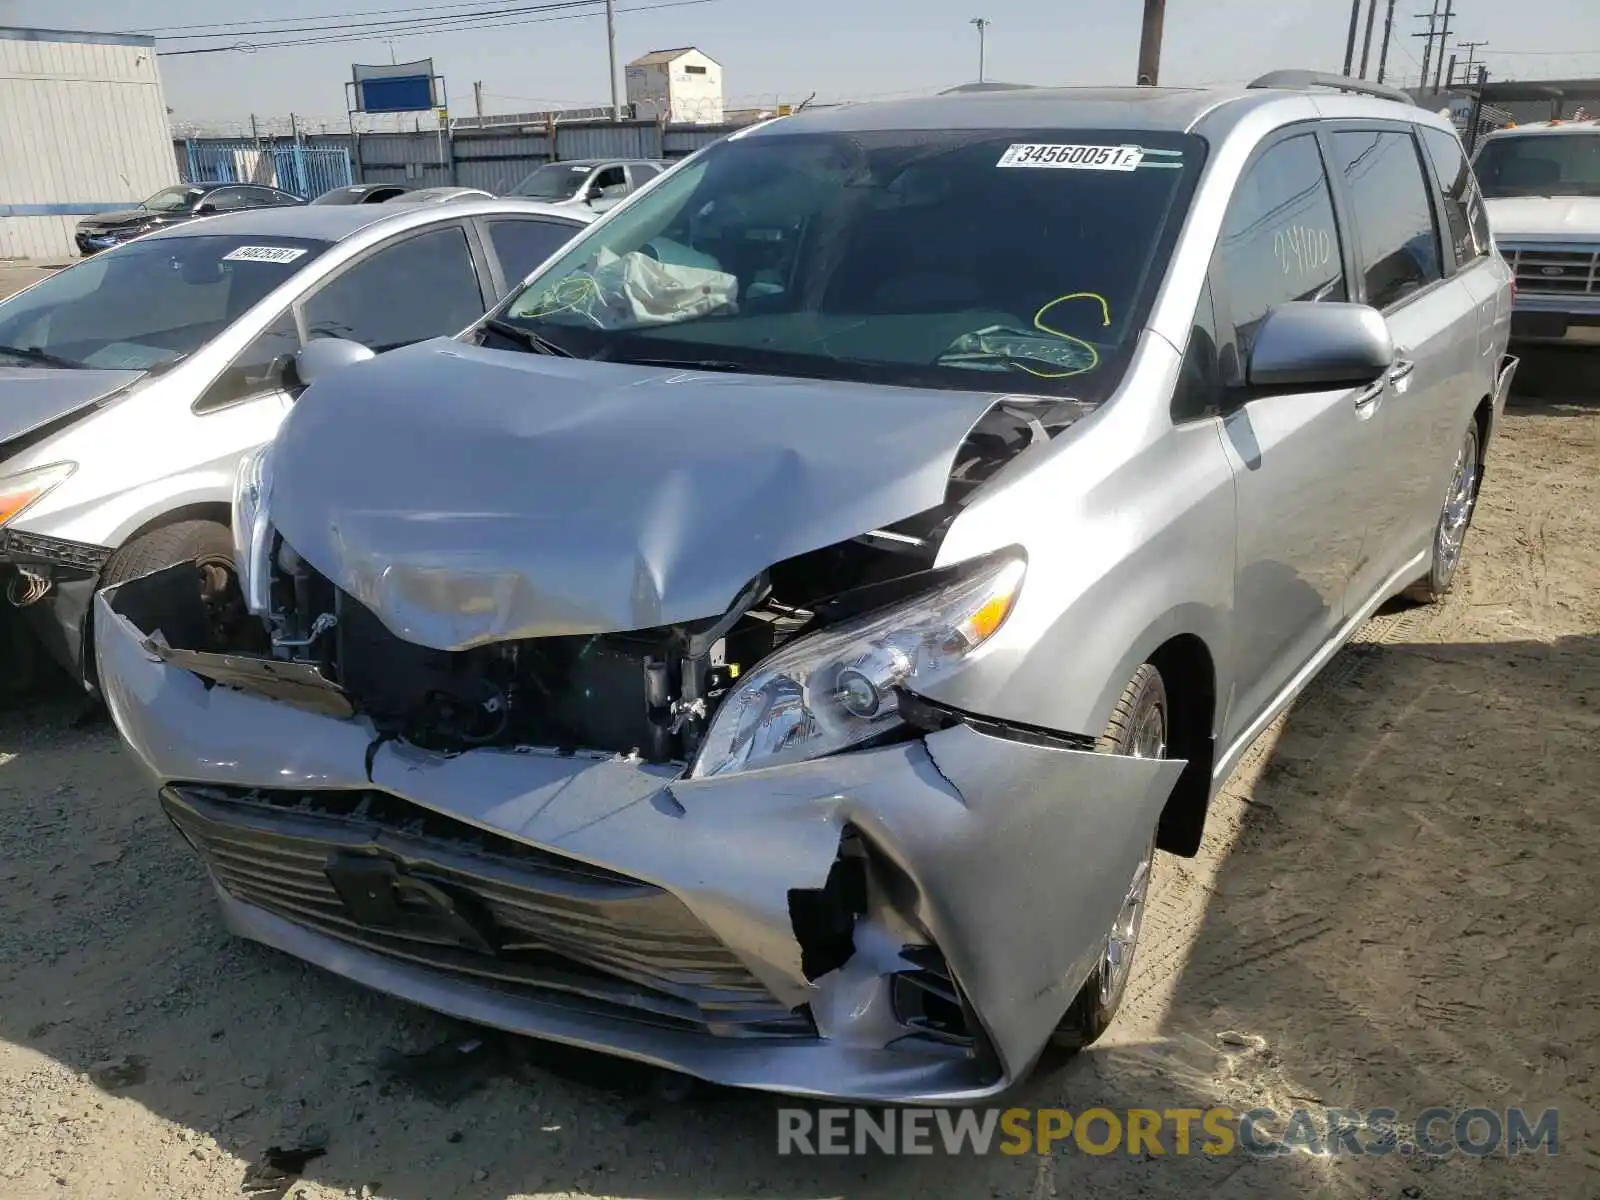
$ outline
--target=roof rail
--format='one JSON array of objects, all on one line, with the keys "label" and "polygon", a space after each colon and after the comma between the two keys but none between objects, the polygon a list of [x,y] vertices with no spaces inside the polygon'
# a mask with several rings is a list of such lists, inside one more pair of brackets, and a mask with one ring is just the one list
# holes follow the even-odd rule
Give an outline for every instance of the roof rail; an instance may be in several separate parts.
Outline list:
[{"label": "roof rail", "polygon": [[1362,94],[1411,106],[1415,104],[1414,98],[1402,90],[1354,78],[1303,70],[1280,70],[1263,75],[1246,86],[1252,89],[1273,88],[1291,90],[1303,90],[1313,87],[1322,87]]}]

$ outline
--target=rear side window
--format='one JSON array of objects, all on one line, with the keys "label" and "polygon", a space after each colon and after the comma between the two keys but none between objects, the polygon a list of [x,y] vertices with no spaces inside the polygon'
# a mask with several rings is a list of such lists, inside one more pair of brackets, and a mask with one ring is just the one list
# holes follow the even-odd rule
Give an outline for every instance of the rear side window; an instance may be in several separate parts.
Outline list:
[{"label": "rear side window", "polygon": [[1218,251],[1217,267],[1224,284],[1240,357],[1247,356],[1253,335],[1273,307],[1291,301],[1343,301],[1347,295],[1339,238],[1329,182],[1314,134],[1290,137],[1270,147],[1248,170],[1239,185],[1226,218]]},{"label": "rear side window", "polygon": [[1348,131],[1333,134],[1335,157],[1350,190],[1368,303],[1380,309],[1388,309],[1443,277],[1438,233],[1435,224],[1429,184],[1425,178],[1412,135],[1396,131]]},{"label": "rear side window", "polygon": [[1442,197],[1448,231],[1458,269],[1469,265],[1488,252],[1487,223],[1481,195],[1459,139],[1445,130],[1422,126],[1420,133],[1433,169],[1435,183]]}]

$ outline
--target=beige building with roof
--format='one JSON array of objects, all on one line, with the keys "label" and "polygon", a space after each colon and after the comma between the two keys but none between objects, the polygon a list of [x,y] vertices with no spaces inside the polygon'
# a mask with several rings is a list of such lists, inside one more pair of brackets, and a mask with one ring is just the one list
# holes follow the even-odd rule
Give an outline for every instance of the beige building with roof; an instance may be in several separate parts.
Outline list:
[{"label": "beige building with roof", "polygon": [[721,65],[695,47],[653,51],[630,62],[626,68],[626,99],[640,119],[659,119],[664,115],[671,124],[721,124],[723,120],[723,80]]}]

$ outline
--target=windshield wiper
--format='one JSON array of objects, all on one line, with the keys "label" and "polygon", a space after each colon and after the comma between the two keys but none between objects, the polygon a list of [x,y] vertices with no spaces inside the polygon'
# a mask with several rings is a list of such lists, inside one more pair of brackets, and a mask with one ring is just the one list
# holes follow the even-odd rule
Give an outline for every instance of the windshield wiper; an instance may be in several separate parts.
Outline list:
[{"label": "windshield wiper", "polygon": [[627,355],[615,356],[605,355],[602,360],[623,364],[713,372],[758,374],[763,372],[749,365],[728,360],[637,356]]},{"label": "windshield wiper", "polygon": [[0,354],[16,358],[23,361],[51,367],[73,369],[81,368],[82,364],[30,347],[17,347],[6,345],[0,345]]},{"label": "windshield wiper", "polygon": [[568,350],[532,331],[499,318],[490,318],[486,319],[485,326],[518,343],[531,352],[570,358],[575,356]]}]

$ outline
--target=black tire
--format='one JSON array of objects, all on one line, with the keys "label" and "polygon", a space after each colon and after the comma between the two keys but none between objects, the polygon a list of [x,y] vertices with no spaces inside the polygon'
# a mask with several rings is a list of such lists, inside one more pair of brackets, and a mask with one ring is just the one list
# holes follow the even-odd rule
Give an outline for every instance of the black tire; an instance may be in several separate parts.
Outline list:
[{"label": "black tire", "polygon": [[[1154,664],[1141,664],[1118,700],[1106,728],[1095,744],[1099,753],[1164,757],[1171,726],[1169,705],[1164,681]],[[1124,967],[1113,978],[1109,972],[1107,955],[1095,966],[1050,1038],[1053,1049],[1069,1053],[1084,1049],[1100,1038],[1111,1024],[1124,997],[1137,947],[1138,925],[1126,950]],[[1138,914],[1142,919],[1153,862],[1155,832],[1152,828],[1149,849],[1130,882],[1129,899],[1137,894]],[[1159,752],[1151,756],[1147,721],[1160,720]],[[1108,951],[1112,932],[1107,931]]]},{"label": "black tire", "polygon": [[232,536],[228,526],[208,520],[185,520],[152,530],[129,541],[112,554],[101,574],[100,586],[107,587],[183,562],[231,561],[233,554]]},{"label": "black tire", "polygon": [[[1455,581],[1477,501],[1481,479],[1480,434],[1476,418],[1469,425],[1458,453],[1458,458],[1436,528],[1429,573],[1406,589],[1404,597],[1420,604],[1436,604],[1449,593]],[[1447,544],[1450,528],[1459,519],[1458,537],[1453,549]],[[1468,472],[1465,497],[1457,495],[1463,468]]]},{"label": "black tire", "polygon": [[[100,575],[99,587],[109,587],[181,563],[194,563],[197,568],[197,612],[182,616],[205,622],[214,633],[238,617],[233,611],[239,592],[234,578],[232,533],[227,525],[207,520],[187,520],[160,527],[125,542],[108,560]],[[92,640],[92,615],[85,636],[84,682],[92,689],[97,688]]]}]

